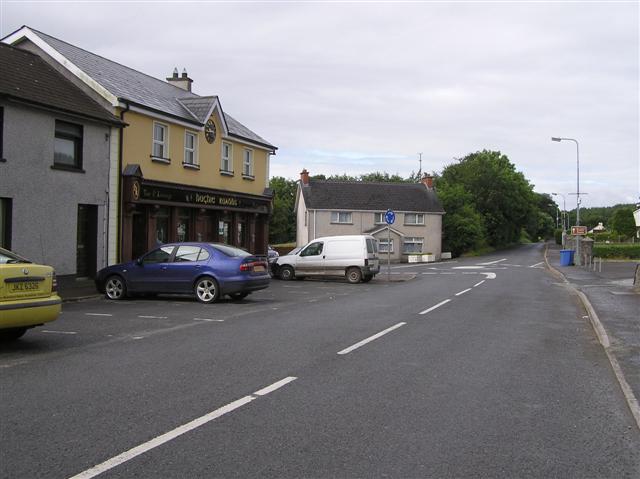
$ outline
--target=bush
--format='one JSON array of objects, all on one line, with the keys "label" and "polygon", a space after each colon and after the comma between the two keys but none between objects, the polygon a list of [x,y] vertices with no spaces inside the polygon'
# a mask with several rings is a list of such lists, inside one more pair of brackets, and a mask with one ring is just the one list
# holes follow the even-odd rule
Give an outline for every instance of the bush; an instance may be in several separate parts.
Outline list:
[{"label": "bush", "polygon": [[555,229],[554,234],[554,236],[556,244],[561,245],[562,245],[562,236],[563,230],[561,229]]},{"label": "bush", "polygon": [[640,259],[640,244],[595,244],[593,250],[593,256],[596,257],[609,258]]}]

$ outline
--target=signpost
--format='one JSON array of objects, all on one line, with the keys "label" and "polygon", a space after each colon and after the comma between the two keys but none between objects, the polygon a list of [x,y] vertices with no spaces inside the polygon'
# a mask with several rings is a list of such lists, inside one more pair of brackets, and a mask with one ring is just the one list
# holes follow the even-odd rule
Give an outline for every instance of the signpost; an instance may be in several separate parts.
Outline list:
[{"label": "signpost", "polygon": [[574,235],[586,235],[587,233],[587,227],[585,226],[572,226],[571,229],[571,234]]},{"label": "signpost", "polygon": [[388,257],[388,271],[387,269],[388,282],[390,282],[390,251],[391,247],[390,238],[390,225],[394,223],[395,219],[395,213],[390,209],[388,209],[385,214],[385,222],[387,223],[388,237],[387,249]]}]

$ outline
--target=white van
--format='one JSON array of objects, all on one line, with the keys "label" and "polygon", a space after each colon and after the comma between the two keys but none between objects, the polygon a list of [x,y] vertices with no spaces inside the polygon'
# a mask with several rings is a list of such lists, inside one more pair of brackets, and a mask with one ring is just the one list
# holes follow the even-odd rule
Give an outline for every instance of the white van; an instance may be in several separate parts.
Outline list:
[{"label": "white van", "polygon": [[278,258],[274,266],[275,275],[284,280],[316,276],[335,276],[346,277],[347,281],[351,283],[368,282],[379,272],[378,243],[374,237],[369,235],[347,235],[317,238],[301,248]]}]

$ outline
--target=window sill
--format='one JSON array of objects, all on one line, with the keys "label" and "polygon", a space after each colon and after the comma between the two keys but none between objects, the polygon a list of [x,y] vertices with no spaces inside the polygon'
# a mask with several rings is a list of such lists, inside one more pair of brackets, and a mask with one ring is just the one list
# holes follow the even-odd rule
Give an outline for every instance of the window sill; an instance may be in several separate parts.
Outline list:
[{"label": "window sill", "polygon": [[71,172],[78,173],[82,173],[82,174],[86,173],[84,169],[76,167],[65,165],[61,165],[53,164],[55,165],[51,165],[51,169],[56,170]]},{"label": "window sill", "polygon": [[329,224],[338,225],[352,225],[355,223],[350,222],[346,223],[348,222],[332,222]]},{"label": "window sill", "polygon": [[195,164],[183,162],[183,167],[187,169],[189,169],[200,170],[200,166],[197,164]]},{"label": "window sill", "polygon": [[405,226],[409,226],[407,227],[416,226],[421,227],[425,226],[424,222],[423,224],[409,224],[405,223],[405,224],[402,225]]},{"label": "window sill", "polygon": [[221,175],[226,176],[234,176],[234,171],[222,170],[223,169],[219,170]]},{"label": "window sill", "polygon": [[243,179],[251,181],[255,181],[255,176],[251,175],[248,175],[243,173],[242,176]]},{"label": "window sill", "polygon": [[169,158],[155,157],[157,156],[150,155],[151,160],[154,162],[166,164],[170,164],[171,163],[171,159]]}]

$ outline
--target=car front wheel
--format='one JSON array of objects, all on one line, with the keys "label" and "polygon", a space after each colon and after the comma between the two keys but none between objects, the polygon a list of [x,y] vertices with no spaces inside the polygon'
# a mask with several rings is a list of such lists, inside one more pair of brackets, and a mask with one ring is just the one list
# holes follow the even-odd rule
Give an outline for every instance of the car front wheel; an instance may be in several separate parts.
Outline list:
[{"label": "car front wheel", "polygon": [[292,279],[295,277],[295,273],[292,267],[287,265],[286,266],[282,266],[279,271],[279,275],[281,279],[287,281]]},{"label": "car front wheel", "polygon": [[216,280],[210,277],[203,277],[198,279],[195,285],[194,289],[196,296],[197,300],[203,303],[209,304],[217,301],[220,295],[219,288]]},{"label": "car front wheel", "polygon": [[124,280],[119,276],[115,275],[108,278],[105,283],[105,294],[108,299],[114,300],[118,300],[122,299],[126,297],[126,286]]}]

